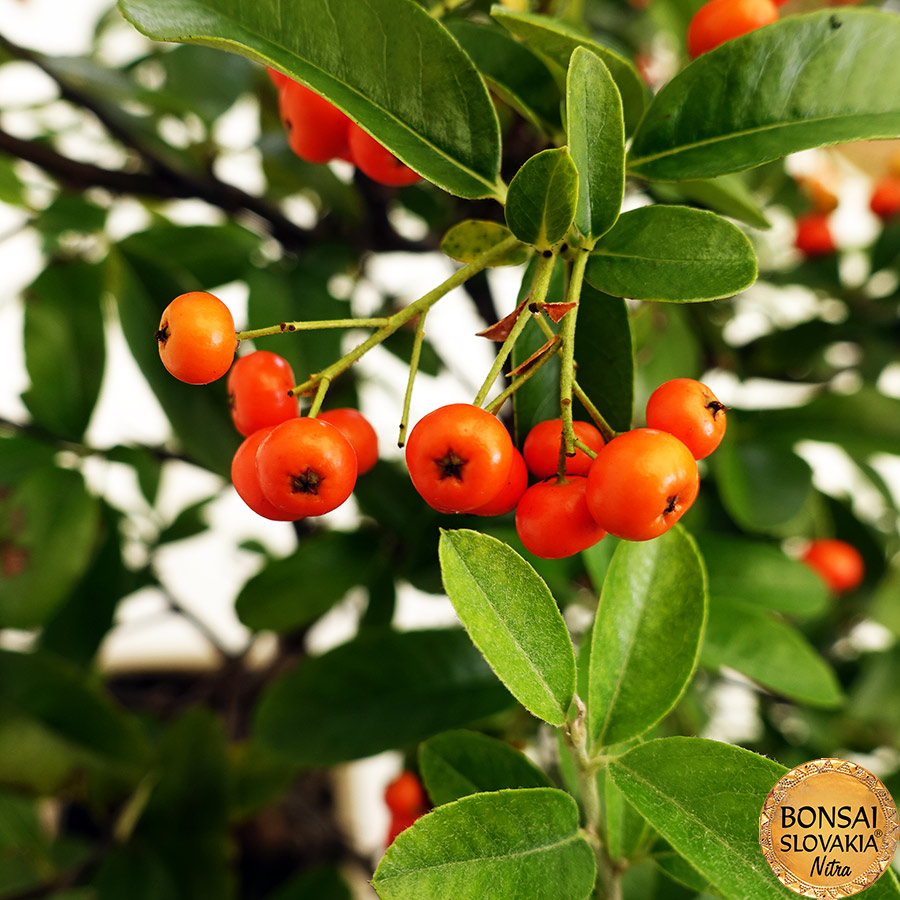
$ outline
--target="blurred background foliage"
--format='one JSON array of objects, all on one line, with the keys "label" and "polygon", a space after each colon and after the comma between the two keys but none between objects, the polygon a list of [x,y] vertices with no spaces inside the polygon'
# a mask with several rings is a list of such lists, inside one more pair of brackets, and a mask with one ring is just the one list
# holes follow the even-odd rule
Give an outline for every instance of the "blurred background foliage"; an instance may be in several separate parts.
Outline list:
[{"label": "blurred background foliage", "polygon": [[[438,526],[478,527],[521,548],[510,519],[445,518],[423,505],[393,451],[356,485],[354,513],[233,542],[230,552],[242,559],[231,640],[204,612],[206,572],[196,571],[190,598],[173,591],[168,550],[223,527],[215,505],[231,491],[226,474],[239,439],[230,422],[223,385],[186,387],[162,370],[152,338],[161,309],[179,292],[227,287],[254,327],[284,320],[378,314],[401,300],[369,275],[385,260],[432,259],[447,228],[464,218],[503,219],[496,203],[460,201],[426,185],[383,189],[344,166],[310,166],[290,153],[266,72],[241,57],[202,47],[141,44],[124,59],[111,51],[129,28],[112,9],[97,21],[91,48],[79,57],[48,56],[0,36],[0,78],[42,72],[40,97],[0,113],[0,194],[8,242],[27,232],[40,250],[40,273],[5,310],[25,387],[0,424],[0,898],[328,900],[351,896],[345,878],[368,878],[373,860],[336,815],[329,766],[392,748],[411,753],[420,739],[465,724],[529,747],[559,779],[554,754],[459,630],[403,631],[396,598],[442,593],[436,553]],[[815,153],[706,185],[628,184],[628,202],[685,202],[730,213],[747,225],[761,260],[760,283],[737,298],[697,305],[627,304],[636,371],[633,408],[640,410],[654,386],[671,377],[704,377],[730,407],[728,441],[703,469],[704,489],[684,524],[697,537],[708,567],[711,605],[700,673],[658,734],[701,734],[742,743],[789,766],[824,755],[850,756],[868,765],[900,793],[900,571],[897,564],[900,433],[900,223],[879,224],[867,213],[864,194],[897,150],[884,146]],[[683,32],[699,1],[572,0],[541,5],[586,21],[597,39],[635,56],[655,86],[684,64]],[[95,441],[97,400],[123,346],[159,404],[169,437],[149,441],[128,433]],[[203,641],[202,666],[171,655],[144,667],[113,651],[125,608],[141,596],[186,623]],[[609,538],[580,557],[553,562],[530,559],[558,597],[576,638],[587,630],[614,541]],[[546,78],[530,85],[532,118],[524,118],[497,93],[507,178],[559,128],[558,93]],[[867,562],[859,589],[838,599],[797,559],[807,539],[833,536],[855,545]],[[812,207],[811,179],[838,195],[839,253],[808,260],[792,249],[794,218]],[[642,860],[654,838],[640,827],[626,896],[690,897],[703,890],[683,874]],[[339,332],[312,332],[278,340],[298,377],[323,367],[343,352]],[[507,280],[479,276],[455,300],[489,325],[512,307]],[[488,1],[446,3],[446,21],[476,59]],[[322,654],[308,642],[310,631],[337,605],[350,618],[351,642]],[[465,353],[435,340],[422,357],[426,377],[466,369]],[[357,405],[368,385],[354,373],[333,386],[334,405]],[[412,353],[411,331],[384,345],[403,364]],[[307,726],[284,733],[282,709]],[[250,140],[234,139],[234,124],[252,123]],[[490,53],[479,62],[494,85]],[[392,377],[385,356],[375,379]]]}]

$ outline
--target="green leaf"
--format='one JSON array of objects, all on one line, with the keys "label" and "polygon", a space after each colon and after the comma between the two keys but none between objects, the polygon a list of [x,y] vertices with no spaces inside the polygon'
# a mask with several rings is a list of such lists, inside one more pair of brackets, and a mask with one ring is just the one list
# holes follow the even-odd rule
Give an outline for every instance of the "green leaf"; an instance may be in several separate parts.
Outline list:
[{"label": "green leaf", "polygon": [[339,869],[335,866],[321,865],[305,871],[269,897],[268,900],[352,900],[351,891]]},{"label": "green leaf", "polygon": [[578,194],[578,172],[566,147],[545,150],[533,156],[524,163],[510,183],[505,210],[507,224],[516,237],[542,251],[547,251],[564,237],[574,218]]},{"label": "green leaf", "polygon": [[560,105],[561,98],[553,77],[546,64],[534,53],[503,29],[464,21],[450,21],[446,28],[457,39],[496,94],[537,128],[550,134],[561,129]]},{"label": "green leaf", "polygon": [[419,746],[419,767],[425,786],[434,805],[439,806],[471,794],[517,788],[550,787],[552,783],[545,773],[531,762],[527,757],[504,742],[476,732],[458,730],[446,732],[430,739]]},{"label": "green leaf", "polygon": [[53,434],[75,440],[80,439],[87,427],[98,397],[105,363],[105,344],[101,304],[102,268],[94,264],[77,262],[49,265],[25,292],[25,360],[31,384],[21,397],[37,422]]},{"label": "green leaf", "polygon": [[624,194],[625,138],[621,96],[608,69],[599,56],[583,47],[577,47],[572,54],[567,77],[567,126],[569,149],[578,172],[579,188],[575,224],[591,245],[614,225],[619,215]]},{"label": "green leaf", "polygon": [[340,600],[354,585],[366,583],[371,569],[371,560],[367,551],[371,546],[371,536],[360,533],[320,532],[303,539],[292,555],[271,562],[246,583],[235,602],[239,619],[252,630],[291,631],[313,622]]},{"label": "green leaf", "polygon": [[707,569],[710,603],[720,600],[738,601],[799,616],[814,616],[824,611],[828,604],[828,592],[822,580],[807,566],[789,557],[776,546],[746,539],[709,534],[695,536]]},{"label": "green leaf", "polygon": [[439,556],[445,589],[459,617],[475,644],[513,695],[533,714],[553,725],[562,726],[575,693],[575,657],[568,631],[556,602],[545,583],[529,564],[511,548],[495,538],[473,531],[460,529],[440,532]]},{"label": "green leaf", "polygon": [[6,571],[0,579],[0,627],[29,628],[41,626],[57,611],[68,593],[88,568],[99,536],[99,503],[86,491],[81,473],[52,467],[35,469],[22,479],[11,493],[0,501],[0,541],[5,555],[11,553],[21,562],[21,571]]},{"label": "green leaf", "polygon": [[738,220],[760,229],[769,229],[771,225],[740,175],[731,174],[721,176],[717,178],[673,183],[655,182],[650,185],[650,191],[657,198],[668,203],[680,203],[687,201]]},{"label": "green leaf", "polygon": [[607,769],[597,774],[600,788],[602,792],[607,849],[613,860],[629,860],[643,846],[651,832],[647,822],[628,801],[613,781]]},{"label": "green leaf", "polygon": [[0,703],[8,704],[17,711],[41,724],[52,733],[77,747],[105,760],[128,764],[139,760],[144,752],[142,737],[135,722],[114,706],[96,687],[82,671],[71,664],[41,652],[25,654],[0,650]]},{"label": "green leaf", "polygon": [[250,89],[254,66],[245,59],[233,54],[226,55],[206,47],[183,45],[158,56],[166,75],[166,92],[157,105],[164,106],[170,98],[181,107],[181,111],[189,111],[200,116],[208,123],[212,123],[228,110],[240,96]]},{"label": "green leaf", "polygon": [[[582,290],[575,341],[575,356],[578,364],[577,381],[613,429],[623,432],[631,428],[633,412],[635,365],[631,330],[627,305],[624,299],[603,294],[584,283]],[[589,415],[576,403],[576,415],[589,421]]]},{"label": "green leaf", "polygon": [[228,795],[229,821],[232,825],[252,818],[266,808],[274,805],[286,794],[297,779],[296,767],[273,755],[255,742],[231,742],[227,748],[228,758]]},{"label": "green leaf", "polygon": [[159,855],[152,849],[144,844],[136,843],[123,846],[116,845],[104,856],[95,880],[96,900],[120,900],[124,897],[134,900],[168,900],[180,895]]},{"label": "green leaf", "polygon": [[487,91],[473,64],[438,21],[411,0],[372,0],[362,6],[355,0],[261,0],[250,5],[237,0],[119,0],[123,13],[141,32],[156,40],[199,43],[228,49],[277,68],[326,97],[356,121],[409,166],[448,192],[469,198],[502,195],[499,179],[500,141],[498,120]]},{"label": "green leaf", "polygon": [[21,206],[25,205],[25,199],[23,186],[15,171],[15,159],[2,155],[0,159],[0,202],[14,206]]},{"label": "green leaf", "polygon": [[[468,263],[488,250],[512,236],[510,230],[499,223],[490,221],[470,219],[457,224],[448,230],[441,242],[441,249],[445,254],[458,261]],[[493,266],[519,265],[527,261],[532,251],[527,246],[518,245],[493,262]]]},{"label": "green leaf", "polygon": [[682,857],[670,849],[653,853],[653,861],[668,877],[698,893],[704,894],[708,893],[714,896],[719,896],[710,885],[707,879],[702,876]]},{"label": "green leaf", "polygon": [[460,726],[509,707],[511,699],[462,630],[419,631],[398,633],[373,629],[323,655],[305,661],[295,670],[271,684],[258,704],[255,729],[261,744],[301,766],[326,765],[367,756],[424,739],[440,731]]},{"label": "green leaf", "polygon": [[[646,742],[610,763],[611,776],[632,804],[646,817],[657,831],[721,894],[734,900],[767,900],[796,898],[795,894],[779,884],[763,858],[758,841],[760,811],[770,790],[787,769],[771,760],[731,745],[697,738],[673,737]],[[869,889],[867,896],[877,900],[900,897],[895,876],[889,870]]]},{"label": "green leaf", "polygon": [[64,739],[28,716],[14,711],[5,704],[0,704],[0,783],[22,787],[37,795],[48,796],[61,790],[76,768],[84,765],[86,757]]},{"label": "green leaf", "polygon": [[687,207],[658,205],[639,208],[623,214],[612,229],[597,244],[588,263],[585,278],[594,287],[608,294],[635,299],[681,302],[695,302],[731,296],[751,286],[757,277],[756,257],[751,243],[742,231],[716,214]]},{"label": "green leaf", "polygon": [[698,58],[665,86],[653,100],[634,137],[629,154],[629,171],[643,177],[666,180],[695,179],[741,171],[804,149],[855,140],[895,137],[900,131],[900,97],[884,86],[900,82],[900,22],[889,13],[872,10],[826,9],[807,15],[792,16],[727,42]]},{"label": "green leaf", "polygon": [[618,53],[592,39],[561,20],[538,14],[514,12],[496,4],[491,10],[491,15],[520,39],[535,52],[556,66],[563,78],[573,52],[578,47],[584,47],[599,57],[608,68],[616,84],[622,99],[627,133],[631,133],[641,118],[646,101],[647,91],[637,71],[631,62]]},{"label": "green leaf", "polygon": [[752,605],[736,601],[720,599],[711,604],[700,664],[709,668],[730,667],[778,693],[803,703],[819,707],[832,708],[840,705],[843,696],[834,671],[796,629]]},{"label": "green leaf", "polygon": [[706,586],[703,565],[692,538],[678,526],[658,538],[645,542],[621,542],[617,547],[604,582],[592,636],[588,714],[588,732],[596,747],[621,743],[646,731],[672,709],[685,689],[697,664],[706,616]]},{"label": "green leaf", "polygon": [[587,900],[595,878],[594,854],[578,830],[578,810],[574,800],[563,792],[548,787],[472,795],[439,807],[420,819],[394,841],[377,868],[372,882],[381,900],[438,900],[449,897],[461,900],[514,897],[518,900]]},{"label": "green leaf", "polygon": [[721,499],[729,515],[744,528],[751,531],[765,532],[788,521],[801,511],[812,488],[812,474],[809,465],[789,448],[758,440],[737,440],[727,435],[712,460]]}]

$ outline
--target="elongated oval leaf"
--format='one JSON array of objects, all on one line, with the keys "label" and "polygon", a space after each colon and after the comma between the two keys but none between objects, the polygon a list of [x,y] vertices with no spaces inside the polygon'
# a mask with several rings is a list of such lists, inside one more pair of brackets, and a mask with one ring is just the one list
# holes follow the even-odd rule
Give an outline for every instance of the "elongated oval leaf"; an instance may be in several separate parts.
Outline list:
[{"label": "elongated oval leaf", "polygon": [[709,618],[701,658],[702,665],[712,668],[728,666],[780,694],[813,706],[831,708],[838,706],[842,700],[842,693],[833,669],[814,649],[798,630],[750,604],[720,599],[710,603]]},{"label": "elongated oval leaf", "polygon": [[652,541],[637,543],[623,541],[617,547],[605,579],[593,630],[590,668],[588,733],[597,747],[620,743],[644,732],[664,716],[680,698],[697,664],[706,614],[706,589],[704,567],[691,537],[679,526]]},{"label": "elongated oval leaf", "polygon": [[549,787],[475,794],[437,808],[400,835],[388,849],[374,875],[373,884],[381,900],[490,900],[513,897],[517,900],[586,900],[592,890],[595,874],[594,856],[587,841],[578,832],[578,811],[575,801],[563,792]]},{"label": "elongated oval leaf", "polygon": [[491,11],[491,15],[532,49],[557,67],[563,77],[573,52],[578,47],[584,47],[602,59],[612,75],[622,98],[626,128],[629,135],[640,120],[646,103],[647,91],[635,67],[624,56],[592,39],[561,20],[534,13],[515,12],[496,4]]},{"label": "elongated oval leaf", "polygon": [[[513,235],[510,230],[498,222],[469,219],[454,225],[444,236],[441,243],[441,250],[450,257],[462,262],[469,262]],[[518,245],[493,262],[493,266],[519,265],[525,262],[533,251],[525,245]]]},{"label": "elongated oval leaf", "polygon": [[497,116],[484,84],[470,60],[439,22],[411,0],[297,0],[132,0],[121,0],[120,9],[138,30],[156,40],[209,44],[237,52],[279,69],[326,97],[419,173],[445,190],[463,197],[499,196],[500,137]]},{"label": "elongated oval leaf", "polygon": [[373,630],[316,658],[310,659],[269,687],[258,706],[255,728],[261,744],[298,765],[324,765],[367,756],[392,748],[419,741],[445,729],[458,727],[509,707],[511,700],[462,630],[417,631],[400,633]]},{"label": "elongated oval leaf", "polygon": [[900,132],[900,93],[887,87],[900,83],[900,21],[895,15],[879,11],[840,9],[790,17],[726,43],[697,59],[660,91],[651,104],[636,133],[629,154],[629,172],[649,178],[668,180],[704,178],[747,169],[807,148],[863,139],[894,137]]},{"label": "elongated oval leaf", "polygon": [[597,243],[586,268],[585,279],[601,292],[634,299],[685,302],[710,300],[734,295],[752,285],[757,275],[756,257],[749,239],[735,226],[716,214],[687,207],[658,205],[635,209],[622,215],[611,230]]},{"label": "elongated oval leaf", "polygon": [[726,216],[737,219],[756,228],[769,229],[771,226],[741,175],[732,173],[715,178],[689,181],[681,181],[676,183],[654,182],[650,185],[650,192],[662,202],[679,204],[686,201]]},{"label": "elongated oval leaf", "polygon": [[573,696],[575,685],[575,659],[573,646],[558,606],[546,585],[529,564],[511,548],[495,538],[468,530],[442,531],[439,548],[439,556],[445,589],[469,635],[502,681],[529,711],[553,725],[563,725]]},{"label": "elongated oval leaf", "polygon": [[502,741],[476,732],[459,730],[440,734],[420,745],[419,754],[420,772],[429,795],[436,806],[450,802],[471,794],[517,788],[550,787],[552,783],[546,774],[521,753]]},{"label": "elongated oval leaf", "polygon": [[566,147],[542,151],[525,162],[510,183],[505,212],[508,227],[520,240],[544,252],[564,237],[574,218],[578,193],[578,172]]},{"label": "elongated oval leaf", "polygon": [[614,225],[619,215],[624,194],[625,138],[621,97],[608,69],[599,56],[583,47],[577,47],[572,55],[567,79],[567,124],[569,149],[579,174],[579,189],[575,223],[591,245]]},{"label": "elongated oval leaf", "polygon": [[[759,816],[767,794],[787,769],[778,763],[732,745],[696,738],[674,737],[647,742],[610,763],[610,774],[631,803],[643,814],[663,837],[721,894],[730,900],[789,900],[798,896],[780,884],[765,862],[758,843]],[[888,870],[866,893],[867,900],[896,900],[900,894],[895,876]]]}]

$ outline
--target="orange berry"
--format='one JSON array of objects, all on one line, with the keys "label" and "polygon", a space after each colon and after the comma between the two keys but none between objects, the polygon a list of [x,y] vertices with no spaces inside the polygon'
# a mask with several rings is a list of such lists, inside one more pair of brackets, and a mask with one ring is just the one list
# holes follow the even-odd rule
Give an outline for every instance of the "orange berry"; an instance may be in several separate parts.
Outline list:
[{"label": "orange berry", "polygon": [[363,173],[376,182],[390,186],[403,186],[412,184],[421,180],[421,176],[404,164],[387,149],[356,124],[351,124],[349,130],[349,144],[352,161]]},{"label": "orange berry", "polygon": [[572,476],[563,484],[553,479],[536,484],[526,490],[519,502],[516,511],[516,530],[524,546],[536,556],[546,559],[555,559],[567,557],[593,546],[605,536],[606,532],[593,518],[586,503],[586,493],[587,479],[583,476]]},{"label": "orange berry", "polygon": [[241,444],[235,454],[231,468],[232,483],[237,493],[248,507],[262,517],[276,521],[294,521],[300,517],[276,507],[263,494],[257,469],[256,458],[259,446],[276,426],[272,425],[261,429],[247,437]]},{"label": "orange berry", "polygon": [[[541,479],[551,477],[557,473],[562,432],[562,419],[552,419],[537,423],[529,432],[525,439],[522,452],[529,471],[537,478]],[[597,452],[604,444],[603,437],[597,428],[588,422],[576,420],[572,423],[575,437]],[[576,449],[574,456],[566,459],[565,470],[566,475],[587,475],[593,459],[581,449]]]},{"label": "orange berry", "polygon": [[298,415],[298,407],[296,399],[288,393],[296,383],[290,364],[283,357],[268,351],[256,351],[236,360],[228,376],[227,385],[232,419],[238,431],[246,437],[262,428],[276,425]]},{"label": "orange berry", "polygon": [[711,0],[699,9],[690,22],[687,32],[687,46],[689,54],[693,59],[729,40],[776,21],[778,17],[777,5],[771,0]]},{"label": "orange berry", "polygon": [[900,213],[900,176],[893,174],[889,174],[882,177],[874,186],[870,201],[870,207],[873,213],[883,220],[890,219]]},{"label": "orange berry", "polygon": [[386,805],[395,815],[412,815],[421,814],[427,807],[428,803],[424,789],[418,777],[412,771],[404,770],[386,786],[384,797]]},{"label": "orange berry", "polygon": [[366,473],[374,467],[378,459],[378,440],[376,432],[368,420],[357,410],[350,408],[341,408],[318,413],[318,418],[335,426],[341,431],[350,443],[357,455],[358,469],[358,476]]},{"label": "orange berry", "polygon": [[818,574],[835,593],[842,593],[855,589],[863,580],[865,573],[864,561],[858,550],[847,542],[837,539],[820,539],[812,541],[802,558],[804,562]]},{"label": "orange berry", "polygon": [[726,409],[707,386],[693,379],[681,378],[671,380],[659,386],[652,394],[647,404],[646,413],[647,426],[673,435],[688,447],[695,459],[705,458],[717,448],[723,437],[726,429]]},{"label": "orange berry", "polygon": [[835,252],[836,248],[826,214],[815,212],[799,217],[796,221],[795,247],[808,258],[827,255]]},{"label": "orange berry", "polygon": [[506,514],[514,510],[528,485],[528,470],[523,456],[517,449],[513,448],[513,458],[506,484],[493,498],[486,503],[470,511],[470,514],[482,516],[497,516]]},{"label": "orange berry", "polygon": [[279,106],[283,123],[287,131],[290,148],[301,158],[310,163],[325,163],[345,155],[348,150],[348,128],[351,123],[347,116],[324,98],[299,83],[290,80],[279,91]]}]

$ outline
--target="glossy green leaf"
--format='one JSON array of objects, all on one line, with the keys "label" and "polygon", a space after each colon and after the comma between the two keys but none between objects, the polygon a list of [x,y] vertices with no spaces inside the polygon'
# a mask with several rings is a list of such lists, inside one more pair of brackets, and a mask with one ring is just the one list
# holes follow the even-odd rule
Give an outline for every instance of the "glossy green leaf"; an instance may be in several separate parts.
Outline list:
[{"label": "glossy green leaf", "polygon": [[498,120],[486,89],[471,61],[438,21],[411,0],[373,0],[364,6],[353,0],[261,0],[250,5],[237,0],[119,0],[123,13],[139,30],[155,40],[200,43],[228,49],[277,68],[326,97],[366,129],[408,165],[443,189],[463,197],[483,197],[503,193],[499,183],[500,143]]},{"label": "glossy green leaf", "polygon": [[624,194],[625,140],[622,100],[609,70],[600,57],[583,47],[577,47],[572,54],[567,77],[567,129],[569,150],[578,171],[579,189],[575,223],[590,245],[614,225],[619,215]]},{"label": "glossy green leaf", "polygon": [[495,93],[536,127],[550,134],[561,129],[560,105],[562,98],[551,73],[544,62],[526,46],[513,38],[509,32],[496,26],[491,27],[467,21],[450,21],[447,25],[448,30],[460,43]]},{"label": "glossy green leaf", "polygon": [[718,600],[738,601],[799,616],[813,616],[824,611],[828,604],[828,592],[822,580],[807,566],[789,557],[776,546],[746,539],[709,534],[695,536],[706,565],[711,604]]},{"label": "glossy green leaf", "polygon": [[645,843],[652,832],[643,816],[631,805],[613,781],[607,769],[597,775],[603,803],[606,845],[611,858],[616,861],[630,859]]},{"label": "glossy green leaf", "polygon": [[[447,231],[441,242],[441,250],[447,255],[461,262],[468,263],[488,250],[512,236],[510,230],[501,224],[493,221],[469,219],[455,225]],[[520,245],[510,250],[491,265],[498,266],[518,265],[526,262],[531,252],[527,246]]]},{"label": "glossy green leaf", "polygon": [[427,791],[435,807],[471,794],[517,788],[550,787],[552,783],[545,773],[531,762],[526,756],[500,740],[476,732],[459,730],[437,735],[419,746],[419,769]]},{"label": "glossy green leaf", "polygon": [[234,823],[249,819],[275,804],[288,791],[297,779],[297,768],[274,755],[255,742],[231,742],[228,747],[228,793],[229,823]]},{"label": "glossy green leaf", "polygon": [[662,850],[653,854],[653,861],[668,877],[698,893],[714,896],[720,896],[704,877],[697,872],[683,857],[671,850]]},{"label": "glossy green leaf", "polygon": [[754,606],[738,601],[718,599],[710,604],[709,617],[701,657],[701,664],[709,668],[728,666],[780,694],[809,705],[830,708],[840,705],[842,693],[833,669],[813,648],[798,630]]},{"label": "glossy green leaf", "polygon": [[213,123],[233,105],[237,98],[250,89],[254,66],[247,60],[233,54],[225,55],[208,47],[183,45],[159,56],[166,75],[166,90],[164,95],[157,103],[164,107],[170,97],[185,111],[190,111],[200,116],[208,123]]},{"label": "glossy green leaf", "polygon": [[270,896],[267,900],[352,900],[352,893],[341,872],[336,866],[328,865],[321,865],[307,870]]},{"label": "glossy green leaf", "polygon": [[573,52],[578,47],[584,47],[599,57],[608,68],[616,84],[622,99],[626,129],[629,135],[640,120],[646,103],[647,91],[637,71],[631,62],[617,52],[599,43],[561,20],[543,15],[513,11],[496,4],[490,12],[493,17],[523,41],[530,48],[556,66],[563,78]]},{"label": "glossy green leaf", "polygon": [[337,532],[319,532],[300,541],[294,553],[287,557],[270,562],[243,587],[236,601],[236,609],[239,619],[251,629],[284,632],[299,628],[317,619],[341,599],[355,585],[365,583],[371,570],[370,536]]},{"label": "glossy green leaf", "polygon": [[78,748],[106,761],[128,764],[140,759],[144,751],[142,736],[133,720],[121,711],[97,688],[83,671],[46,653],[21,653],[0,651],[0,703],[7,704],[19,713],[34,720],[52,733]]},{"label": "glossy green leaf", "polygon": [[810,147],[865,139],[895,137],[900,131],[900,97],[884,86],[900,82],[900,21],[888,13],[874,10],[842,9],[838,11],[825,9],[808,15],[792,16],[725,43],[698,58],[671,81],[655,97],[637,131],[629,153],[629,172],[649,178],[671,180],[704,178],[747,169]]},{"label": "glossy green leaf", "polygon": [[678,526],[654,540],[640,543],[623,541],[617,547],[605,579],[593,630],[588,708],[588,733],[596,747],[617,744],[645,732],[671,710],[685,689],[697,664],[706,616],[706,586],[703,565],[692,538]]},{"label": "glossy green leaf", "polygon": [[464,900],[514,897],[518,900],[587,900],[595,878],[594,856],[586,839],[578,833],[578,809],[571,796],[549,787],[472,795],[439,807],[423,817],[395,840],[378,866],[372,882],[381,900],[440,900],[447,897]]},{"label": "glossy green leaf", "polygon": [[566,147],[541,151],[523,164],[510,183],[505,210],[507,225],[519,240],[546,252],[564,237],[574,218],[578,194],[578,172]]},{"label": "glossy green leaf", "polygon": [[712,459],[722,503],[736,522],[747,530],[764,532],[788,521],[801,511],[812,488],[812,475],[809,465],[789,448],[761,441],[739,440],[727,436]]},{"label": "glossy green leaf", "polygon": [[158,853],[144,843],[135,842],[129,845],[113,847],[103,858],[94,882],[96,900],[120,900],[124,897],[134,900],[167,900],[180,895]]},{"label": "glossy green leaf", "polygon": [[459,617],[475,644],[510,691],[530,712],[553,725],[563,725],[575,688],[575,657],[568,631],[556,602],[545,583],[529,564],[510,547],[497,539],[474,531],[461,529],[441,532],[439,556],[445,589]]},{"label": "glossy green leaf", "polygon": [[69,592],[89,567],[99,536],[99,503],[86,491],[81,473],[48,466],[35,469],[22,479],[9,495],[0,500],[0,544],[4,549],[4,577],[0,577],[0,627],[29,628],[42,625],[57,611]]},{"label": "glossy green leaf", "polygon": [[36,795],[47,796],[61,790],[76,768],[84,765],[87,755],[48,728],[26,715],[15,711],[6,704],[0,704],[0,783],[23,788]]},{"label": "glossy green leaf", "polygon": [[754,227],[762,229],[770,229],[771,225],[740,175],[730,174],[716,178],[673,183],[653,182],[650,186],[651,193],[660,200],[669,203],[682,203],[686,201],[741,221]]},{"label": "glossy green leaf", "polygon": [[[577,376],[578,382],[613,429],[623,432],[631,428],[633,414],[635,369],[634,351],[628,309],[624,299],[603,294],[584,283],[579,308],[575,344],[575,354],[578,366]],[[575,408],[577,417],[591,420],[576,400]]]},{"label": "glossy green leaf", "polygon": [[440,731],[463,725],[510,707],[511,699],[462,630],[417,631],[398,633],[373,629],[319,657],[305,660],[294,671],[271,683],[258,704],[255,729],[259,740],[271,750],[301,766],[326,765],[367,756],[424,739]]},{"label": "glossy green leaf", "polygon": [[75,440],[80,439],[87,427],[98,397],[105,363],[105,344],[101,304],[102,268],[97,265],[77,262],[51,265],[43,271],[25,292],[25,360],[31,384],[21,397],[37,422],[53,434]]},{"label": "glossy green leaf", "polygon": [[[732,900],[789,900],[797,895],[778,883],[761,854],[758,839],[760,811],[771,788],[787,769],[772,760],[728,744],[689,737],[673,737],[647,742],[611,762],[610,770],[615,783],[661,835],[723,896]],[[896,877],[889,870],[867,892],[875,900],[900,897]]]},{"label": "glossy green leaf", "polygon": [[751,286],[757,277],[756,257],[750,241],[738,228],[716,214],[687,207],[658,205],[635,209],[622,215],[612,229],[597,244],[588,263],[585,275],[586,280],[600,291],[616,296],[636,299],[681,302],[695,302],[731,296]]}]

